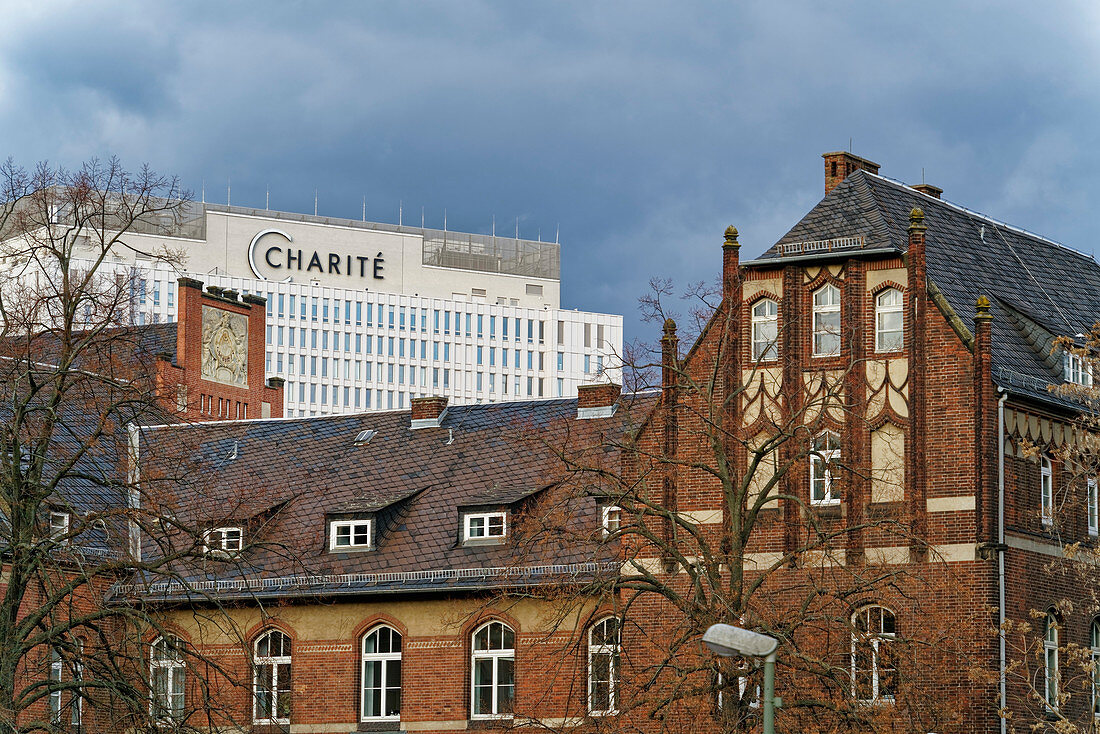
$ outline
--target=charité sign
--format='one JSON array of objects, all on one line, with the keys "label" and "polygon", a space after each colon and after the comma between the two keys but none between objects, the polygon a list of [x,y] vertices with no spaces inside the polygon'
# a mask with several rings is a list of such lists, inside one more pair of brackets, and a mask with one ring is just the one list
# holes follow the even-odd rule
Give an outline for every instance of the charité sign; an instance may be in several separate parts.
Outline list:
[{"label": "charit\u00e9 sign", "polygon": [[[292,247],[293,239],[291,235],[279,229],[265,229],[256,234],[252,239],[248,249],[248,261],[253,274],[261,280],[270,278],[262,273],[258,264],[262,262],[273,276],[269,279],[288,281],[297,273],[304,273],[308,276],[313,273],[338,275],[360,278],[384,279],[384,259],[382,251],[373,257],[334,252],[313,251]],[[284,278],[279,278],[279,274],[285,274]]]}]

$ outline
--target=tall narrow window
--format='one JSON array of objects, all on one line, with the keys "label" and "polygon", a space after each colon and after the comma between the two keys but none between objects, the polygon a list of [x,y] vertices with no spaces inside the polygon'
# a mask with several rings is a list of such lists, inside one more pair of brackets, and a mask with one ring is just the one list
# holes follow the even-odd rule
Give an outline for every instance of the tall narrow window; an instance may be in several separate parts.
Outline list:
[{"label": "tall narrow window", "polygon": [[1100,493],[1098,493],[1098,485],[1096,477],[1090,477],[1087,481],[1087,517],[1089,534],[1095,536],[1100,532]]},{"label": "tall narrow window", "polygon": [[589,630],[588,651],[588,691],[589,713],[593,715],[605,715],[617,713],[617,684],[619,673],[620,639],[619,624],[617,618],[607,618],[597,623]]},{"label": "tall narrow window", "polygon": [[185,676],[182,642],[176,636],[168,635],[155,640],[151,649],[150,675],[151,693],[151,714],[156,723],[167,723],[183,721],[184,716],[185,694],[184,684]]},{"label": "tall narrow window", "polygon": [[[79,729],[82,724],[83,700],[81,693],[81,688],[77,686],[69,689],[67,696],[69,707],[68,715],[64,716],[63,697],[63,691],[58,688],[51,691],[49,697],[50,722],[59,725],[65,720],[75,729]],[[65,677],[64,672],[67,666],[72,680],[77,683],[83,679],[83,665],[81,661],[83,654],[84,645],[83,640],[77,640],[75,657],[66,662],[60,648],[51,648],[50,680],[56,684],[60,684]]]},{"label": "tall narrow window", "polygon": [[903,310],[903,298],[900,290],[893,288],[889,288],[879,293],[876,298],[876,352],[890,352],[902,350],[904,345]]},{"label": "tall narrow window", "polygon": [[514,681],[515,637],[512,629],[500,622],[495,621],[484,624],[473,634],[472,668],[472,693],[471,710],[473,718],[493,718],[511,715],[514,707]]},{"label": "tall narrow window", "polygon": [[1094,718],[1100,718],[1100,620],[1093,620],[1090,631],[1090,656],[1092,665],[1091,682],[1091,705]]},{"label": "tall narrow window", "polygon": [[822,505],[839,503],[839,498],[834,496],[832,466],[840,457],[840,445],[839,436],[831,431],[825,431],[813,439],[810,461],[810,495],[811,503]]},{"label": "tall narrow window", "polygon": [[1057,621],[1052,613],[1047,613],[1045,622],[1043,647],[1044,653],[1044,678],[1043,695],[1046,705],[1052,710],[1058,710],[1059,684],[1059,638]]},{"label": "tall narrow window", "polygon": [[752,309],[752,355],[754,360],[760,361],[777,359],[777,337],[778,307],[775,301],[769,299],[765,299],[756,303]]},{"label": "tall narrow window", "polygon": [[1053,517],[1053,499],[1052,466],[1050,459],[1044,456],[1041,460],[1040,485],[1041,503],[1041,520],[1044,525],[1048,525],[1052,523]]},{"label": "tall narrow window", "polygon": [[831,284],[826,284],[813,293],[813,356],[835,356],[840,354],[840,290]]},{"label": "tall narrow window", "polygon": [[[50,691],[49,701],[50,721],[55,724],[61,724],[62,702],[62,692],[58,687]],[[56,648],[51,648],[50,679],[52,683],[58,684],[62,681],[63,662],[60,650]]]},{"label": "tall narrow window", "polygon": [[286,724],[290,722],[291,708],[291,639],[279,630],[269,630],[256,640],[254,648],[254,708],[253,713],[254,723],[263,724]]},{"label": "tall narrow window", "polygon": [[851,673],[854,698],[863,702],[892,702],[896,694],[897,684],[897,672],[890,646],[896,635],[894,614],[885,607],[873,605],[858,610],[852,618],[853,627],[851,647]]},{"label": "tall narrow window", "polygon": [[385,720],[396,720],[400,718],[401,702],[401,650],[402,636],[389,626],[379,626],[363,637],[361,658],[362,672],[362,698],[361,721]]}]

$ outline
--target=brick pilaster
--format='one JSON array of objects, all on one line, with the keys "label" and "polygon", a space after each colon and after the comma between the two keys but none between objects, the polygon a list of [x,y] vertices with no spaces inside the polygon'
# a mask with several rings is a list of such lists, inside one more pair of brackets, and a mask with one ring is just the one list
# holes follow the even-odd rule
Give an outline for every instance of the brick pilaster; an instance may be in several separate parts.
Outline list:
[{"label": "brick pilaster", "polygon": [[924,213],[919,207],[910,211],[910,223],[908,229],[908,248],[906,259],[909,293],[907,321],[910,327],[906,331],[907,351],[909,366],[909,432],[907,437],[906,494],[914,534],[918,540],[911,543],[912,558],[923,560],[927,551],[923,541],[927,539],[926,428],[926,394],[928,307],[925,248],[925,238],[927,227],[924,222]]}]

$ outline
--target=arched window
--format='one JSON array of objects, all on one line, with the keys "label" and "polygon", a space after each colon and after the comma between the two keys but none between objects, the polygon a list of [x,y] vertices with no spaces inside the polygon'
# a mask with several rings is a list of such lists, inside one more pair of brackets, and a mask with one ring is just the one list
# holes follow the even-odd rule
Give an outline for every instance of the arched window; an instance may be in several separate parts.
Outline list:
[{"label": "arched window", "polygon": [[473,718],[493,718],[512,714],[514,706],[514,682],[515,636],[511,628],[498,621],[492,621],[481,626],[473,633],[472,656],[472,696],[471,709]]},{"label": "arched window", "polygon": [[619,620],[610,616],[598,622],[590,628],[588,635],[588,689],[589,713],[593,715],[605,715],[617,713],[617,691],[619,675],[620,639]]},{"label": "arched window", "polygon": [[1090,639],[1092,670],[1091,700],[1092,709],[1094,718],[1100,718],[1100,620],[1094,620],[1091,626]]},{"label": "arched window", "polygon": [[151,713],[155,723],[181,721],[184,717],[185,695],[185,671],[182,641],[172,635],[166,635],[156,639],[151,648],[150,665]]},{"label": "arched window", "polygon": [[886,608],[876,604],[859,609],[852,617],[851,672],[854,698],[863,702],[892,702],[896,694],[897,684],[897,673],[891,646],[896,634],[894,613]]},{"label": "arched window", "polygon": [[400,718],[401,702],[401,652],[402,638],[399,632],[388,626],[378,626],[362,638],[361,655],[362,690],[361,695],[361,720],[366,721],[387,719],[396,720]]},{"label": "arched window", "polygon": [[839,437],[836,433],[827,430],[817,435],[813,440],[810,458],[810,496],[811,504],[825,505],[839,503],[839,498],[833,495],[833,479],[831,465],[840,459],[840,442]]},{"label": "arched window", "polygon": [[876,352],[891,352],[903,350],[904,344],[903,295],[897,288],[888,288],[879,293],[876,297]]},{"label": "arched window", "polygon": [[840,354],[840,326],[841,322],[840,303],[840,292],[833,284],[826,284],[813,293],[813,356],[835,356]]},{"label": "arched window", "polygon": [[254,723],[267,724],[289,724],[291,712],[291,639],[279,630],[272,629],[261,635],[256,641],[254,647],[254,708],[253,713]]},{"label": "arched window", "polygon": [[1058,710],[1059,686],[1059,630],[1057,621],[1053,613],[1048,613],[1045,620],[1043,648],[1044,652],[1044,668],[1043,697],[1046,704],[1051,710]]},{"label": "arched window", "polygon": [[1041,459],[1040,484],[1041,514],[1041,520],[1044,525],[1048,525],[1052,523],[1053,519],[1053,494],[1052,471],[1052,463],[1048,457],[1044,456]]},{"label": "arched window", "polygon": [[759,361],[778,359],[777,344],[778,305],[774,300],[764,299],[756,303],[752,308],[751,314],[752,332],[752,358]]}]

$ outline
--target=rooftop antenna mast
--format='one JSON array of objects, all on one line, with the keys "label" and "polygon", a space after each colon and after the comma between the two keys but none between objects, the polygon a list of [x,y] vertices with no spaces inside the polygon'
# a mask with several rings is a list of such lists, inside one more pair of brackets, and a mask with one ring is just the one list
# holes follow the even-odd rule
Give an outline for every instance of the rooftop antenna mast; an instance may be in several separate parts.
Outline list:
[{"label": "rooftop antenna mast", "polygon": [[495,237],[495,213],[492,217],[492,235],[494,239]]},{"label": "rooftop antenna mast", "polygon": [[318,191],[315,187],[314,215],[317,216],[318,212]]},{"label": "rooftop antenna mast", "polygon": [[270,188],[268,184],[265,199],[265,210],[270,210]]},{"label": "rooftop antenna mast", "polygon": [[555,244],[559,244],[560,227],[560,223],[557,223],[556,225],[555,240]]},{"label": "rooftop antenna mast", "polygon": [[421,229],[424,229],[425,225],[425,208],[422,204],[422,214]]},{"label": "rooftop antenna mast", "polygon": [[231,178],[227,178],[227,206],[231,205]]},{"label": "rooftop antenna mast", "polygon": [[363,196],[362,205],[362,221],[365,222],[366,220],[366,204],[365,195]]},{"label": "rooftop antenna mast", "polygon": [[518,217],[516,217],[515,222],[515,239],[517,240],[519,239],[518,232],[519,232],[518,227]]},{"label": "rooftop antenna mast", "polygon": [[403,200],[399,200],[399,227],[403,225]]},{"label": "rooftop antenna mast", "polygon": [[201,190],[201,201],[204,205],[205,203],[205,179],[202,179]]},{"label": "rooftop antenna mast", "polygon": [[444,231],[446,234],[447,230],[447,210],[445,207],[444,214]]}]

